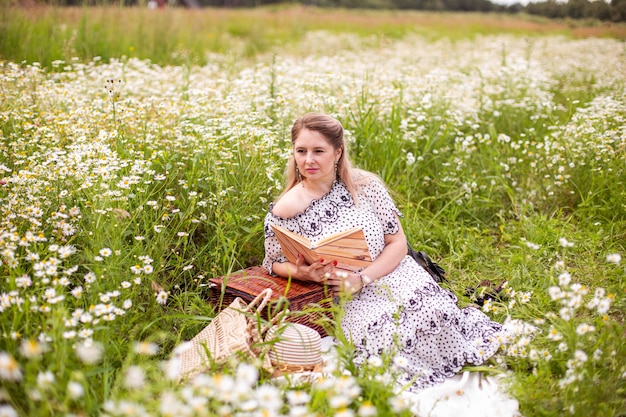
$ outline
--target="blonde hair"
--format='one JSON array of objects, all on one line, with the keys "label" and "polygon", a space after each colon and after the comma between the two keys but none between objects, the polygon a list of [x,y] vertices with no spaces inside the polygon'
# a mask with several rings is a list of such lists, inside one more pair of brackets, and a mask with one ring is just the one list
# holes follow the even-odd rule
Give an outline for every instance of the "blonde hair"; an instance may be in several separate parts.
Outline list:
[{"label": "blonde hair", "polygon": [[[353,168],[350,162],[344,138],[344,130],[342,124],[336,119],[330,116],[319,113],[307,113],[296,120],[293,125],[291,131],[292,146],[300,134],[304,129],[320,133],[335,150],[340,149],[342,150],[341,154],[337,163],[337,179],[343,183],[351,194],[356,203],[358,200],[358,186],[367,181],[365,177],[369,177],[365,171]],[[298,184],[302,179],[297,175],[295,159],[293,155],[289,159],[286,166],[286,186],[281,196]]]}]

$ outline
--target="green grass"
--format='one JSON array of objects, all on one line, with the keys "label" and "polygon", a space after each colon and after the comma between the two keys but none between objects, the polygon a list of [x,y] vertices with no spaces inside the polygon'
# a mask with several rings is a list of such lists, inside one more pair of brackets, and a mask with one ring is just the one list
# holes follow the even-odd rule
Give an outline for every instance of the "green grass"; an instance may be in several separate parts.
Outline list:
[{"label": "green grass", "polygon": [[[403,214],[403,226],[414,247],[424,250],[446,269],[450,287],[464,307],[474,301],[464,291],[485,279],[509,283],[501,299],[483,307],[497,321],[518,320],[536,327],[531,336],[524,326],[483,369],[492,374],[510,370],[510,389],[525,416],[625,416],[624,280],[626,247],[625,89],[619,39],[577,39],[576,27],[512,18],[499,35],[488,35],[501,26],[493,16],[465,15],[464,24],[442,26],[442,21],[460,19],[460,15],[326,11],[280,7],[259,10],[153,11],[134,9],[3,9],[0,78],[0,356],[0,401],[23,415],[129,415],[142,408],[150,415],[167,415],[166,404],[182,415],[194,402],[196,416],[236,412],[269,381],[265,373],[252,382],[240,376],[251,370],[238,362],[212,370],[209,381],[186,390],[162,371],[176,346],[194,336],[215,314],[206,280],[261,262],[263,255],[263,218],[270,202],[280,193],[291,124],[296,116],[311,109],[330,112],[344,122],[354,165],[376,172],[388,183]],[[348,345],[339,350],[336,385],[302,385],[310,397],[304,404],[313,415],[342,415],[329,399],[342,392],[357,393],[346,400],[353,413],[370,404],[382,415],[410,415],[394,394],[392,357],[383,357],[383,366],[354,367]],[[241,397],[229,403],[232,381],[240,381]],[[542,28],[531,40],[516,35],[533,32],[536,24]],[[84,341],[91,341],[97,350],[83,355]],[[283,414],[290,409],[282,389]],[[380,30],[388,36],[373,39]]]},{"label": "green grass", "polygon": [[58,60],[69,62],[74,58],[88,61],[98,56],[106,62],[123,56],[147,59],[160,65],[206,64],[211,62],[210,53],[222,53],[239,58],[249,58],[276,48],[295,47],[306,33],[322,30],[338,34],[357,34],[362,37],[371,37],[396,39],[411,34],[418,34],[433,40],[444,38],[457,39],[502,33],[508,33],[520,36],[557,35],[572,37],[610,37],[626,39],[626,25],[596,25],[591,22],[575,24],[520,16],[466,13],[444,13],[343,10],[330,10],[302,7],[278,6],[247,10],[212,9],[190,10],[175,8],[154,11],[146,8],[91,7],[60,8],[52,7],[16,8],[4,6],[0,10],[0,59],[18,62],[39,63],[46,67]]}]

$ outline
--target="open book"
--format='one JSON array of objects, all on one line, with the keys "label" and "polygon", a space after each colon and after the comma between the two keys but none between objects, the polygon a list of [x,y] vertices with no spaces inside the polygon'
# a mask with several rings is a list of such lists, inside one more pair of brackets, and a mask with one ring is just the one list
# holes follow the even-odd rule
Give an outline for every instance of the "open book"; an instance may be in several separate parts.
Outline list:
[{"label": "open book", "polygon": [[302,254],[309,265],[318,260],[323,259],[325,263],[332,261],[337,261],[336,268],[351,271],[355,271],[363,268],[371,264],[372,260],[362,228],[354,228],[328,236],[313,245],[307,238],[293,232],[280,226],[272,225],[273,230],[278,240],[285,255],[289,261],[295,264],[297,260],[297,255]]}]

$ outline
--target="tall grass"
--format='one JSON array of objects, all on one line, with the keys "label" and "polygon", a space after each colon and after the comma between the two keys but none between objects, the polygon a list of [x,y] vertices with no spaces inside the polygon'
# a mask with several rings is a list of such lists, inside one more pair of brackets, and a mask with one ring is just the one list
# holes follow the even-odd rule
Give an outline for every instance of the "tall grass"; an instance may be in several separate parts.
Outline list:
[{"label": "tall grass", "polygon": [[[508,391],[518,400],[524,416],[623,416],[625,367],[623,278],[626,231],[624,54],[620,40],[539,36],[531,39],[508,35],[455,37],[397,34],[398,38],[374,39],[339,31],[309,31],[320,14],[294,9],[241,11],[240,22],[252,16],[299,17],[276,25],[283,47],[256,47],[254,28],[229,31],[228,40],[237,38],[238,52],[214,49],[208,61],[194,61],[213,46],[192,34],[194,11],[130,11],[130,18],[115,9],[44,9],[38,20],[19,11],[4,9],[5,16],[22,16],[4,28],[28,27],[51,41],[36,54],[49,54],[50,67],[20,61],[0,63],[0,225],[0,415],[244,415],[248,413],[328,415],[411,415],[393,384],[395,369],[392,354],[358,369],[352,366],[350,344],[342,345],[327,370],[335,378],[291,387],[277,386],[252,364],[234,362],[186,385],[177,384],[170,360],[175,347],[196,334],[216,314],[209,298],[208,278],[260,263],[263,256],[263,216],[282,186],[284,163],[289,154],[289,128],[296,116],[310,110],[328,111],[343,121],[355,165],[377,172],[389,184],[404,216],[403,225],[413,245],[426,251],[448,270],[449,286],[466,306],[477,300],[465,290],[485,279],[507,284],[501,295],[480,308],[515,331],[484,372],[508,374]],[[93,50],[79,57],[102,56],[86,62],[61,53],[51,21],[72,16]],[[118,21],[139,16],[179,25],[180,37],[159,34],[152,20],[128,30],[142,35],[119,37]],[[375,21],[381,26],[408,16],[359,14],[355,27]],[[172,51],[190,50],[188,61],[170,61]],[[100,12],[112,26],[90,26]],[[220,10],[216,22],[238,13]],[[254,59],[238,60],[246,50],[253,51]]]},{"label": "tall grass", "polygon": [[306,32],[324,30],[333,33],[357,33],[364,37],[398,38],[408,34],[419,34],[434,40],[444,37],[455,39],[499,33],[507,33],[523,36],[533,36],[548,34],[572,37],[610,37],[626,39],[626,25],[585,25],[500,15],[442,13],[329,10],[304,7],[277,6],[248,10],[211,9],[191,10],[176,8],[157,10],[135,7],[81,7],[67,8],[47,7],[17,8],[2,6],[0,10],[0,58],[16,62],[39,63],[48,68],[56,60],[69,61],[74,58],[89,60],[99,57],[105,61],[123,56],[149,60],[160,65],[203,65],[211,61],[211,52],[229,54],[238,58],[252,57],[278,47],[295,46]]}]

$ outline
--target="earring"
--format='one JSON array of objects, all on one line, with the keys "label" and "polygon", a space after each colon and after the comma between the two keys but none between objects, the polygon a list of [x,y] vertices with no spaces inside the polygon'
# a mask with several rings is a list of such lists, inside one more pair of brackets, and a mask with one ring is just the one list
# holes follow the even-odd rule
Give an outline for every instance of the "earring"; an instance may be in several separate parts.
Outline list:
[{"label": "earring", "polygon": [[338,179],[338,166],[339,160],[336,160],[334,164],[334,166],[335,178]]},{"label": "earring", "polygon": [[302,177],[300,172],[297,166],[295,167],[297,180],[299,182],[302,182]]}]

